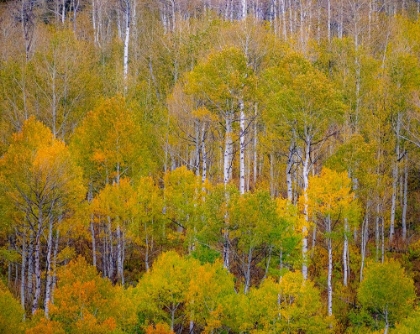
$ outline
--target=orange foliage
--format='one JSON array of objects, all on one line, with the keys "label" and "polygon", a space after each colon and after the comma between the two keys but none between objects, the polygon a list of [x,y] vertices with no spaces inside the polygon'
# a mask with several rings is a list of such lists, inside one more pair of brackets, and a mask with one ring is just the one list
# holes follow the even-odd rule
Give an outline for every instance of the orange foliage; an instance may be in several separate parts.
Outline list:
[{"label": "orange foliage", "polygon": [[159,323],[155,325],[149,325],[146,329],[146,334],[171,334],[175,333],[169,328],[170,327],[166,324]]}]

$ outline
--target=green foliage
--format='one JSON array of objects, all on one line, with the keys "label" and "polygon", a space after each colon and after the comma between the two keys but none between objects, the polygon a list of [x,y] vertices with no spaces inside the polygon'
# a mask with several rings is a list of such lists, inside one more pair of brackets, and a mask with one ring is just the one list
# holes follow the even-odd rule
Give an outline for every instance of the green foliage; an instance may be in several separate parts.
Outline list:
[{"label": "green foliage", "polygon": [[23,321],[24,315],[24,311],[21,306],[18,302],[3,283],[4,282],[0,281],[0,333],[23,333],[24,327]]},{"label": "green foliage", "polygon": [[285,332],[290,333],[329,333],[329,321],[321,312],[322,306],[319,291],[316,289],[311,281],[305,281],[300,273],[289,272],[282,276],[279,283],[269,280],[264,281],[260,287],[251,289],[248,298],[247,307],[244,311],[244,321],[240,330],[247,330],[253,333],[281,333]]},{"label": "green foliage", "polygon": [[80,125],[72,138],[72,150],[77,157],[80,164],[84,169],[84,173],[86,178],[102,185],[109,183],[113,180],[118,181],[121,176],[136,177],[147,174],[151,169],[153,159],[151,158],[146,145],[144,145],[145,138],[140,125],[136,121],[132,111],[128,108],[124,99],[122,96],[117,96],[104,101],[96,108],[88,113]]},{"label": "green foliage", "polygon": [[414,285],[412,279],[408,277],[404,270],[398,262],[393,260],[383,263],[370,263],[365,270],[364,279],[361,283],[358,290],[357,296],[361,306],[373,316],[377,315],[382,320],[392,325],[405,317],[412,310],[415,298],[415,294]]}]

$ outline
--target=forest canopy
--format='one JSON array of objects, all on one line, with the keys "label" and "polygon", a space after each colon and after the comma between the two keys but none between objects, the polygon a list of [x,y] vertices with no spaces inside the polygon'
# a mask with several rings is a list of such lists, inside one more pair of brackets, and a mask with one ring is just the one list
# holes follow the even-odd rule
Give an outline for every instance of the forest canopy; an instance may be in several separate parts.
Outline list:
[{"label": "forest canopy", "polygon": [[418,226],[420,191],[420,1],[416,0],[73,0],[12,0],[0,2],[0,333],[417,333],[420,327],[418,298],[420,291],[420,230]]}]

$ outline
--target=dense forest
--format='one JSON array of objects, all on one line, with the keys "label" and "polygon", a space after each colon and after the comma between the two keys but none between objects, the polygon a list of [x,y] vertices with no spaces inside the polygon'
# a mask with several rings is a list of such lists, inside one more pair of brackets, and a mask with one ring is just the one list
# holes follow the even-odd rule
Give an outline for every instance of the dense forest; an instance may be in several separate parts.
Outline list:
[{"label": "dense forest", "polygon": [[0,0],[0,333],[420,333],[420,225],[420,0]]}]

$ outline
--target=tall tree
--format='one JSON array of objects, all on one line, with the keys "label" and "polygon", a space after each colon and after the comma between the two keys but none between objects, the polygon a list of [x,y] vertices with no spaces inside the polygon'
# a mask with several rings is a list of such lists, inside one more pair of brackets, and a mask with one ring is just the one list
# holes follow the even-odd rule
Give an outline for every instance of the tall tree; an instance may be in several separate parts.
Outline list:
[{"label": "tall tree", "polygon": [[[312,66],[303,56],[292,53],[285,57],[278,66],[266,70],[263,75],[263,84],[265,88],[266,96],[265,102],[269,113],[273,113],[275,122],[273,126],[277,125],[277,129],[286,133],[291,142],[290,147],[296,147],[302,169],[302,189],[304,201],[304,211],[305,220],[309,222],[307,189],[309,185],[309,176],[311,168],[320,158],[320,148],[325,141],[338,131],[337,126],[343,121],[343,113],[345,108],[336,89],[326,76]],[[302,245],[303,263],[302,269],[303,275],[307,279],[307,240],[308,226],[304,226],[302,232],[304,237]]]},{"label": "tall tree", "polygon": [[[32,314],[40,307],[42,287],[42,270],[43,256],[42,248],[45,232],[47,232],[46,275],[45,304],[45,312],[48,316],[48,302],[51,296],[52,280],[52,236],[53,230],[58,229],[58,224],[69,215],[83,198],[84,190],[81,181],[81,171],[75,164],[70,155],[68,148],[60,141],[54,139],[52,133],[41,123],[32,118],[24,123],[22,130],[14,136],[13,142],[1,160],[2,195],[7,205],[7,209],[12,220],[17,219],[21,223],[15,227],[22,236],[21,246],[22,264],[28,258],[28,284],[32,285],[32,272],[34,276],[35,286],[33,298],[29,294],[28,298],[32,298]],[[25,284],[23,265],[22,267],[21,285]],[[31,250],[27,255],[26,251],[27,244]]]}]

